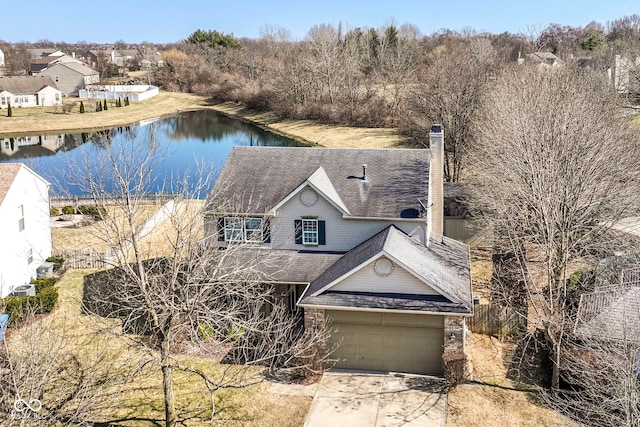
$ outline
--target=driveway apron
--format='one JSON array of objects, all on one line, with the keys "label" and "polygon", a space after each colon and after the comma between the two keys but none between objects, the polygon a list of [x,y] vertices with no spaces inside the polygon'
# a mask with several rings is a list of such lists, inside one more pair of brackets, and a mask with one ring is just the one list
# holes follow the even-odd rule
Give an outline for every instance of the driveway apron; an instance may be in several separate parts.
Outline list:
[{"label": "driveway apron", "polygon": [[320,382],[305,423],[306,427],[343,426],[355,427],[362,426],[406,426],[441,427],[445,426],[446,404],[446,395],[443,382],[440,378],[389,373],[355,372],[337,370],[325,372]]}]

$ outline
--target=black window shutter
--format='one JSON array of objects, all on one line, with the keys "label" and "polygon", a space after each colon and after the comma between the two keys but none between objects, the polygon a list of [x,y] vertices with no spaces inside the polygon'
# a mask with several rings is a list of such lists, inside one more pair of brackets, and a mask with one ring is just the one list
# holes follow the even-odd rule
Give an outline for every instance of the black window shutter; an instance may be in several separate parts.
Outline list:
[{"label": "black window shutter", "polygon": [[271,242],[270,233],[270,219],[268,218],[263,218],[263,239],[264,243],[269,243]]},{"label": "black window shutter", "polygon": [[302,244],[302,220],[294,220],[295,232],[295,243],[298,244]]},{"label": "black window shutter", "polygon": [[326,235],[325,231],[326,227],[325,225],[325,221],[318,221],[318,244],[321,245],[326,245]]},{"label": "black window shutter", "polygon": [[218,241],[225,241],[224,224],[224,217],[220,217],[219,219],[218,217]]}]

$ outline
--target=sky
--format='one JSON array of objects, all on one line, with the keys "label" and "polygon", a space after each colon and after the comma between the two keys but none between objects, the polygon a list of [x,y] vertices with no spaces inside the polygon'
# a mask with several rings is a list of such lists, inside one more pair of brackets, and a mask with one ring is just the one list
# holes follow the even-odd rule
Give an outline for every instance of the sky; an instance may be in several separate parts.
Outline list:
[{"label": "sky", "polygon": [[0,40],[12,43],[24,41],[33,43],[42,40],[72,43],[80,42],[111,43],[122,40],[128,43],[171,43],[183,40],[196,30],[215,30],[238,37],[258,38],[264,26],[279,27],[289,30],[293,40],[301,40],[314,25],[324,24],[341,25],[345,28],[377,28],[393,22],[399,25],[409,23],[419,28],[424,36],[444,28],[456,31],[471,29],[497,34],[502,32],[519,33],[535,28],[542,28],[551,23],[581,27],[592,21],[603,23],[640,12],[639,0],[437,0],[374,0],[364,1],[342,0],[243,0],[118,0],[96,1],[59,0],[54,2],[39,0],[5,0],[0,3]]}]

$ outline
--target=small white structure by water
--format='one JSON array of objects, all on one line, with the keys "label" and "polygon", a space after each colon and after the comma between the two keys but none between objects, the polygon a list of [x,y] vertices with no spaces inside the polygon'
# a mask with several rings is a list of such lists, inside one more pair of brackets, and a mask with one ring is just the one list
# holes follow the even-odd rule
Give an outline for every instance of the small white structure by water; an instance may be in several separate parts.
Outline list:
[{"label": "small white structure by water", "polygon": [[117,99],[119,98],[123,100],[128,97],[130,101],[134,101],[139,102],[153,97],[158,95],[159,91],[158,87],[150,85],[91,85],[86,87],[86,89],[79,91],[79,98],[102,99]]}]

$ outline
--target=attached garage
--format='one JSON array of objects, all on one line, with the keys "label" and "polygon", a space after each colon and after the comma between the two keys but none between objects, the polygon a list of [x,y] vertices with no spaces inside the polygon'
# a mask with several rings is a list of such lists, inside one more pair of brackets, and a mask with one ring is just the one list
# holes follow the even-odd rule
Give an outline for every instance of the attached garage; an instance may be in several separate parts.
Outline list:
[{"label": "attached garage", "polygon": [[389,371],[436,375],[442,373],[443,335],[444,328],[443,316],[420,314],[403,314],[399,313],[327,310],[326,315],[330,322],[331,335],[328,348],[335,349],[330,359],[338,359],[335,367],[349,369]]}]

